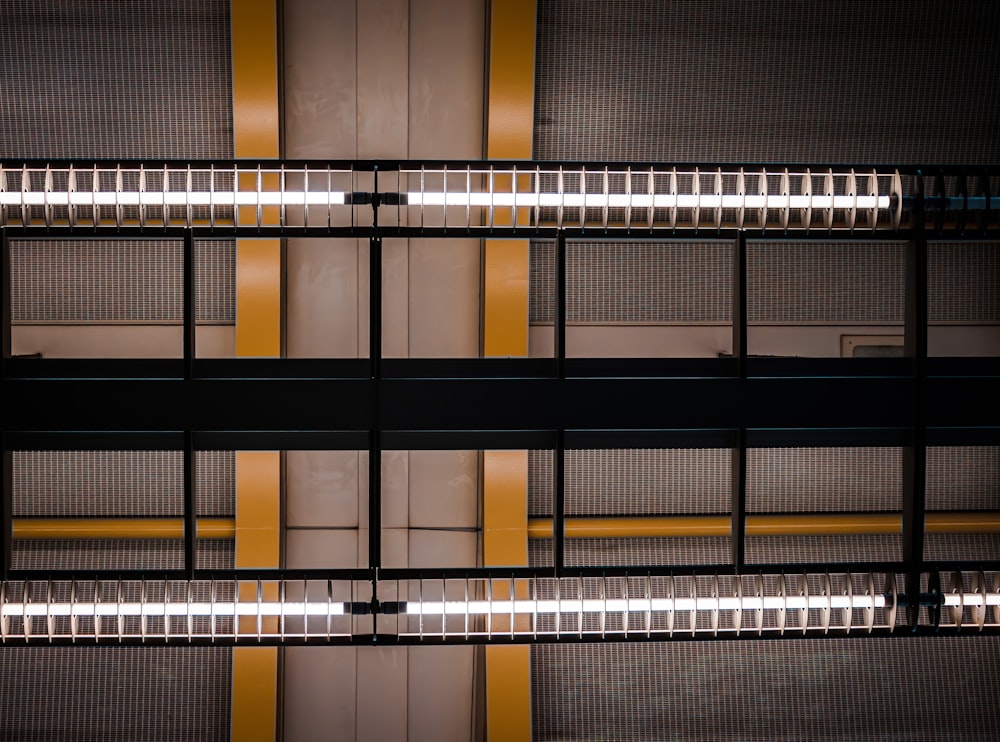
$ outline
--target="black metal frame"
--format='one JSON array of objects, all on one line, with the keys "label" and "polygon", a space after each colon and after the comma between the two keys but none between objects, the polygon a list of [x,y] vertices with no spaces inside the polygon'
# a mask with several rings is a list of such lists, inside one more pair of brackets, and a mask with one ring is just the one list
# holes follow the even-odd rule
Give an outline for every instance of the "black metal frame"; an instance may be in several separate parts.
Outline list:
[{"label": "black metal frame", "polygon": [[[903,560],[859,565],[867,570],[905,572],[908,594],[920,595],[920,573],[942,566],[923,560],[924,480],[927,444],[1000,444],[1000,359],[927,358],[927,238],[996,239],[986,177],[986,215],[971,232],[963,210],[959,228],[950,229],[941,217],[927,230],[925,214],[943,198],[943,175],[966,175],[966,168],[935,168],[935,195],[924,197],[924,169],[898,168],[915,179],[915,194],[907,199],[911,226],[901,230],[858,231],[858,239],[910,241],[907,265],[905,359],[852,359],[752,358],[747,349],[747,242],[754,239],[845,240],[852,236],[843,232],[760,230],[575,229],[555,230],[534,227],[460,228],[380,227],[377,212],[387,195],[378,191],[378,172],[404,163],[344,163],[375,172],[375,191],[359,201],[372,205],[373,226],[325,229],[290,227],[123,227],[115,230],[50,227],[2,227],[4,399],[2,529],[0,547],[4,579],[43,576],[11,571],[11,451],[22,449],[183,449],[185,568],[171,576],[204,579],[213,574],[196,568],[194,452],[201,449],[368,449],[370,524],[381,523],[380,454],[388,448],[545,448],[554,450],[553,567],[382,570],[380,527],[369,528],[369,569],[354,572],[373,583],[376,607],[378,579],[418,579],[444,575],[486,577],[742,573],[745,569],[746,449],[754,446],[904,445]],[[194,240],[265,235],[368,237],[370,250],[370,357],[362,360],[200,359],[195,357]],[[381,332],[381,247],[383,237],[470,237],[556,239],[556,348],[552,359],[383,360]],[[57,238],[171,238],[183,239],[184,291],[183,359],[175,361],[19,359],[10,355],[10,241]],[[713,359],[572,359],[566,357],[566,241],[595,235],[605,239],[720,237],[734,242],[733,358]],[[733,449],[732,557],[731,564],[584,569],[565,566],[563,474],[566,448],[707,446]],[[846,571],[845,564],[753,565],[753,571]],[[907,620],[914,633],[921,633],[914,605]],[[950,566],[998,569],[997,561]],[[257,401],[252,411],[237,403],[250,396]],[[273,578],[292,577],[292,570],[265,573]]]}]

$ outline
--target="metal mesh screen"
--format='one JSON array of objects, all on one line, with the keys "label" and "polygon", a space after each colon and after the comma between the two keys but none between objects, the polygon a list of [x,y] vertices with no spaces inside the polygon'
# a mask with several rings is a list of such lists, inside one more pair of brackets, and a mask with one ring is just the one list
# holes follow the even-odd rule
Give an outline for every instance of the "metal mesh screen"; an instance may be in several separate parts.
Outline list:
[{"label": "metal mesh screen", "polygon": [[968,72],[1000,67],[1000,9],[991,3],[955,2],[946,8],[881,3],[853,4],[845,1],[805,4],[779,0],[733,5],[724,2],[678,3],[539,0],[535,73],[534,157],[542,159],[594,159],[655,161],[992,163],[1000,159],[1000,140],[994,134],[1000,111],[1000,77]]},{"label": "metal mesh screen", "polygon": [[902,449],[897,447],[848,447],[840,448],[820,447],[816,448],[760,448],[747,450],[747,512],[811,512],[892,511],[902,509]]},{"label": "metal mesh screen", "polygon": [[[38,570],[175,570],[184,568],[184,552],[183,541],[179,539],[111,539],[55,540],[40,539],[36,540],[14,540],[12,552],[13,569]],[[196,559],[198,569],[233,569],[235,565],[235,541],[224,540],[198,541]]]},{"label": "metal mesh screen", "polygon": [[928,510],[1000,510],[1000,446],[970,446],[966,447],[948,446],[932,447],[927,448],[926,477],[926,505]]},{"label": "metal mesh screen", "polygon": [[926,533],[924,540],[924,559],[932,561],[967,561],[1000,560],[1000,534]]},{"label": "metal mesh screen", "polygon": [[853,242],[849,244],[749,242],[747,251],[748,321],[752,323],[767,322],[873,322],[894,323],[903,322],[905,303],[905,243]]},{"label": "metal mesh screen", "polygon": [[[178,322],[183,322],[182,246],[179,241],[158,240],[26,241],[13,240],[11,244],[11,320],[18,322]],[[236,270],[235,241],[196,242],[195,254],[196,320],[200,322],[235,323],[235,296]]]},{"label": "metal mesh screen", "polygon": [[0,648],[0,738],[25,742],[50,742],[54,740],[105,740],[222,741],[230,739],[232,652],[229,648],[86,647],[30,647],[22,648]]},{"label": "metal mesh screen", "polygon": [[5,44],[0,45],[0,90],[4,90],[4,105],[0,107],[0,158],[171,158],[226,159],[233,158],[232,73],[230,42],[230,9],[228,0],[181,0],[165,3],[106,0],[84,3],[67,3],[56,0],[8,0],[0,5],[0,28],[4,29]]},{"label": "metal mesh screen", "polygon": [[[568,539],[565,543],[564,563],[568,566],[627,566],[719,564],[731,563],[731,547],[729,537],[687,537],[683,538],[618,538],[596,539]],[[552,540],[529,540],[529,566],[552,566]]]},{"label": "metal mesh screen", "polygon": [[[178,451],[14,451],[12,457],[13,517],[179,517],[183,512],[183,454]],[[198,451],[195,460],[197,513],[202,516],[232,517],[235,512],[235,454],[230,451]]]},{"label": "metal mesh screen", "polygon": [[728,740],[820,739],[863,740],[910,739],[985,739],[1000,736],[1000,676],[991,670],[1000,664],[1000,638],[914,638],[905,640],[865,637],[772,642],[765,641],[538,645],[531,648],[532,722],[534,739],[705,739]]},{"label": "metal mesh screen", "polygon": [[[568,322],[594,324],[727,323],[732,322],[733,248],[731,244],[714,241],[661,243],[647,242],[572,242],[567,245],[567,296],[566,317]],[[546,242],[532,242],[530,253],[529,280],[529,321],[536,324],[553,322],[555,289],[554,246]]]},{"label": "metal mesh screen", "polygon": [[747,563],[782,564],[817,562],[826,562],[897,561],[902,557],[902,540],[898,534],[851,534],[845,535],[803,536],[799,535],[769,536],[751,536],[746,538],[746,559]]},{"label": "metal mesh screen", "polygon": [[[729,449],[609,449],[605,450],[566,450],[565,483],[565,513],[572,516],[684,514],[724,513],[729,511],[731,495],[731,455]],[[535,517],[552,515],[552,451],[529,451],[528,504],[529,515]]]},{"label": "metal mesh screen", "polygon": [[930,322],[1000,322],[1000,243],[977,243],[937,242],[928,244],[928,317]]}]

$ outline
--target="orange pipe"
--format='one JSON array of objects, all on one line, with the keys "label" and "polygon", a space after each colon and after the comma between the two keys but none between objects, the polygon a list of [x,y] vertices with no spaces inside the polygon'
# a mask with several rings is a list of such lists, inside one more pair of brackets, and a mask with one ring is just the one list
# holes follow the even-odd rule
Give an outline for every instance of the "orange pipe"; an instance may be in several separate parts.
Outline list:
[{"label": "orange pipe", "polygon": [[[182,539],[184,535],[183,520],[179,518],[116,518],[94,519],[85,518],[53,519],[30,518],[13,520],[13,535],[15,539],[37,540],[46,539]],[[235,523],[234,519],[202,518],[197,520],[197,537],[204,539],[233,539],[235,535]]]},{"label": "orange pipe", "polygon": [[[728,516],[671,516],[665,517],[571,518],[565,519],[565,534],[567,538],[687,537],[699,536],[705,537],[730,535],[731,521]],[[865,514],[837,513],[818,515],[747,515],[746,533],[750,536],[868,534],[897,534],[902,532],[901,514]],[[1000,512],[980,513],[946,512],[930,512],[925,515],[925,533],[1000,533]],[[530,519],[528,525],[529,539],[552,538],[552,521],[548,519]]]}]

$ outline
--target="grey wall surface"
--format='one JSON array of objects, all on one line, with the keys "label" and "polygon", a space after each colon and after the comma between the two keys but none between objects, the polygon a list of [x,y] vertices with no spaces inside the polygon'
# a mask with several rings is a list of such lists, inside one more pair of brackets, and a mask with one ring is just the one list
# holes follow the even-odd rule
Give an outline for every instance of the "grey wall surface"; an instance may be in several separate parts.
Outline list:
[{"label": "grey wall surface", "polygon": [[[459,0],[285,1],[284,6],[284,153],[291,158],[479,158],[482,154],[486,3]],[[284,735],[287,740],[348,739],[467,740],[473,735],[474,653],[471,648],[382,648],[285,651]],[[474,357],[479,355],[480,251],[479,240],[387,239],[383,243],[383,355],[387,357]],[[479,548],[479,457],[476,451],[385,451],[382,456],[383,566],[474,566]],[[367,357],[369,346],[368,241],[290,239],[287,243],[287,355],[295,357]],[[286,458],[287,525],[286,566],[364,566],[368,564],[368,452],[289,452]],[[327,693],[335,693],[339,700],[329,704]],[[371,216],[359,208],[359,221]]]}]

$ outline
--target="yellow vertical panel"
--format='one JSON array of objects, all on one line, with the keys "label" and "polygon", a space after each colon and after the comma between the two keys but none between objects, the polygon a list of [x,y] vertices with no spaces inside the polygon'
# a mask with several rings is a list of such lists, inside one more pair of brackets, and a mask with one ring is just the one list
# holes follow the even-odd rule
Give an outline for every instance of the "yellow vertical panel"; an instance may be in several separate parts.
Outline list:
[{"label": "yellow vertical panel", "polygon": [[[231,9],[232,58],[233,62],[234,150],[236,158],[272,159],[279,157],[278,60],[277,12],[275,0],[232,0]],[[280,357],[281,287],[281,249],[279,240],[239,240],[237,246],[237,307],[236,352],[238,356]],[[242,224],[256,223],[256,208],[239,209],[238,221]],[[264,210],[263,223],[274,223],[278,216],[273,208]],[[273,190],[278,184],[273,174],[260,185],[266,190]],[[251,182],[240,181],[240,189],[257,189],[256,178],[250,177]]]},{"label": "yellow vertical panel", "polygon": [[[526,451],[486,451],[483,455],[484,538],[483,553],[485,566],[523,566],[528,564],[527,540],[527,477],[528,455]],[[530,648],[526,646],[487,646],[486,651],[486,707],[487,739],[491,742],[513,740],[531,740],[530,677]],[[505,583],[498,583],[494,589],[497,599],[505,597],[504,590],[510,591]]]},{"label": "yellow vertical panel", "polygon": [[[535,0],[496,0],[490,4],[490,24],[486,154],[489,159],[530,159],[533,131]],[[483,274],[483,356],[515,357],[528,355],[528,241],[487,240],[484,245]],[[484,452],[484,536],[483,553],[485,565],[527,565],[527,451],[521,451]],[[486,708],[487,738],[490,742],[531,739],[530,677],[530,648],[526,646],[490,646],[486,648]],[[496,225],[510,224],[512,215],[498,212],[493,216]],[[527,212],[519,210],[512,221],[526,224]],[[497,190],[520,184],[495,182]]]},{"label": "yellow vertical panel", "polygon": [[528,355],[528,291],[529,245],[528,240],[486,240],[484,248],[484,316],[483,353],[487,357],[523,357]]},{"label": "yellow vertical panel", "polygon": [[533,114],[536,0],[497,0],[491,3],[490,32],[490,52],[487,153],[487,159],[529,159],[531,155]]},{"label": "yellow vertical panel", "polygon": [[[489,86],[487,112],[487,158],[492,159],[530,159],[533,133],[534,59],[536,9],[534,0],[505,0],[491,3],[490,21]],[[484,296],[483,355],[489,357],[528,356],[528,241],[486,240],[484,250]],[[497,210],[494,223],[500,225],[511,223],[509,211]],[[506,190],[512,184],[498,180],[493,186],[498,190]],[[517,223],[526,223],[527,210],[518,210]]]},{"label": "yellow vertical panel", "polygon": [[266,568],[277,567],[280,562],[280,457],[279,452],[259,451],[241,451],[236,454],[236,490],[237,496],[236,519],[236,568]]},{"label": "yellow vertical panel", "polygon": [[271,742],[275,739],[277,726],[276,701],[276,690],[278,679],[277,647],[241,647],[233,650],[233,686],[231,739],[235,742]]},{"label": "yellow vertical panel", "polygon": [[277,17],[275,0],[231,0],[231,24],[233,75],[234,141],[236,158],[277,158],[279,153]]},{"label": "yellow vertical panel", "polygon": [[236,355],[241,356],[254,356],[277,357],[281,352],[281,249],[279,240],[244,240],[237,241],[237,300]]},{"label": "yellow vertical panel", "polygon": [[528,561],[527,536],[527,478],[528,456],[527,451],[486,451],[483,455],[483,489],[484,537],[483,554],[484,564],[488,566],[525,566]]},{"label": "yellow vertical panel", "polygon": [[530,646],[500,646],[486,646],[487,742],[504,742],[531,739],[530,676]]},{"label": "yellow vertical panel", "polygon": [[[278,452],[241,451],[236,454],[236,568],[263,568],[280,566],[280,456]],[[240,647],[233,650],[232,739],[237,742],[272,742],[276,737],[277,721],[278,652],[276,647]],[[256,585],[240,585],[240,600],[256,601]],[[240,619],[239,632],[256,632],[256,618]],[[264,600],[278,599],[276,584],[264,585]],[[267,619],[271,622],[266,628],[271,631],[275,628],[274,619]]]}]

